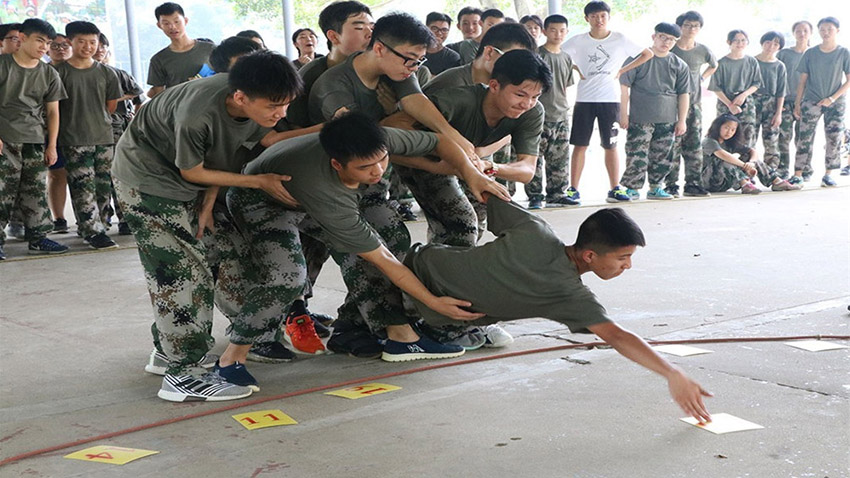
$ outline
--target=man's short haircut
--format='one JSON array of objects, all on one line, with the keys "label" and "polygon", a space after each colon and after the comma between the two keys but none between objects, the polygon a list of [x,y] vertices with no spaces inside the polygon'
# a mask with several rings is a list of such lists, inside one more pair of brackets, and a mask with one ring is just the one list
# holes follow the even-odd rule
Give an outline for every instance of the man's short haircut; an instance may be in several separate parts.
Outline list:
[{"label": "man's short haircut", "polygon": [[108,47],[110,44],[108,39],[105,34],[101,32],[98,36],[99,43],[104,45]]},{"label": "man's short haircut", "polygon": [[0,41],[2,41],[8,33],[12,31],[16,31],[21,32],[22,24],[20,23],[9,23],[5,24],[0,24]]},{"label": "man's short haircut", "polygon": [[394,12],[383,16],[377,20],[374,26],[371,39],[369,45],[370,49],[374,46],[375,42],[379,40],[391,47],[405,44],[416,45],[425,45],[428,49],[437,43],[430,29],[417,19],[411,15],[403,12]]},{"label": "man's short haircut", "polygon": [[349,112],[326,123],[319,134],[320,143],[327,154],[344,166],[354,159],[366,158],[387,150],[387,136],[385,130],[381,127],[371,118],[362,113],[356,112]]},{"label": "man's short haircut", "polygon": [[621,208],[604,208],[590,215],[579,227],[578,235],[574,246],[578,250],[591,250],[601,255],[623,247],[634,246],[645,246],[645,238],[643,232],[634,220]]},{"label": "man's short haircut", "polygon": [[293,99],[303,92],[303,82],[292,63],[286,58],[278,53],[267,50],[260,50],[240,57],[230,69],[228,81],[232,91],[240,90],[252,99],[264,98],[274,102],[279,102]]},{"label": "man's short haircut", "polygon": [[732,43],[737,35],[740,34],[744,35],[744,37],[748,40],[750,39],[749,38],[747,34],[744,30],[738,29],[734,29],[736,30],[731,30],[727,35],[727,43]]},{"label": "man's short haircut", "polygon": [[101,32],[96,25],[90,22],[82,21],[75,21],[67,24],[65,28],[66,37],[71,41],[77,35],[94,35],[98,36]]},{"label": "man's short haircut", "polygon": [[669,23],[665,22],[662,22],[657,24],[654,28],[655,33],[661,33],[669,35],[674,37],[678,39],[681,37],[681,31],[680,27],[674,24]]},{"label": "man's short haircut", "polygon": [[839,20],[835,17],[831,16],[827,16],[819,20],[817,24],[818,28],[824,23],[830,23],[834,25],[835,27],[840,29],[840,24]]},{"label": "man's short haircut", "polygon": [[535,40],[524,26],[520,24],[504,23],[493,26],[487,31],[482,39],[477,53],[475,58],[480,57],[483,53],[486,46],[491,46],[503,51],[513,46],[518,46],[523,49],[530,51],[534,51],[538,48]]},{"label": "man's short haircut", "polygon": [[435,22],[447,22],[450,27],[453,21],[452,18],[448,15],[444,13],[438,12],[431,12],[426,16],[426,20],[425,24],[428,25]]},{"label": "man's short haircut", "polygon": [[181,16],[186,17],[183,8],[179,4],[171,2],[167,2],[157,6],[154,12],[156,20],[159,21],[161,16],[166,16],[171,15],[178,12]]},{"label": "man's short haircut", "polygon": [[230,64],[232,58],[252,53],[263,49],[259,44],[249,38],[234,36],[225,39],[211,51],[209,58],[209,66],[217,73],[229,72]]},{"label": "man's short haircut", "polygon": [[[51,40],[55,39],[57,34],[53,26],[49,23],[41,19],[35,18],[31,18],[24,21],[21,25],[19,30],[23,35],[41,34],[47,37]],[[1,36],[5,36],[5,32],[4,34]]]},{"label": "man's short haircut", "polygon": [[[332,3],[323,9],[319,16],[318,23],[327,40],[328,36],[328,31],[333,31],[341,34],[343,25],[349,17],[363,13],[372,15],[370,8],[361,2],[350,0],[352,1],[339,1]],[[329,50],[333,47],[329,39],[326,44]]]},{"label": "man's short haircut", "polygon": [[602,1],[590,1],[584,8],[584,12],[585,18],[591,14],[599,12],[606,12],[610,14],[611,10],[610,6],[606,2]]},{"label": "man's short haircut", "polygon": [[682,14],[677,17],[675,23],[681,28],[686,21],[697,22],[700,24],[700,28],[704,26],[704,19],[700,13],[696,11],[691,10],[686,12]]},{"label": "man's short haircut", "polygon": [[491,78],[499,82],[500,85],[519,85],[528,80],[540,83],[544,92],[548,91],[552,85],[552,73],[547,63],[536,54],[529,50],[521,49],[507,52],[503,55],[495,62]]},{"label": "man's short haircut", "polygon": [[482,23],[488,18],[495,18],[504,19],[505,17],[504,13],[498,9],[493,8],[485,10],[481,13],[480,20]]},{"label": "man's short haircut", "polygon": [[763,35],[760,40],[760,44],[764,45],[763,44],[767,42],[776,41],[779,43],[780,49],[784,48],[785,44],[785,40],[783,35],[779,32],[775,31],[769,31]]},{"label": "man's short haircut", "polygon": [[458,12],[457,17],[457,22],[460,23],[463,16],[470,15],[478,15],[480,18],[483,12],[481,9],[468,6],[463,8]]},{"label": "man's short haircut", "polygon": [[264,46],[265,44],[263,37],[256,31],[248,29],[250,30],[244,30],[239,32],[234,36],[253,40],[254,38],[258,38]]},{"label": "man's short haircut", "polygon": [[568,19],[565,16],[558,14],[553,14],[545,18],[544,25],[544,29],[548,28],[552,24],[560,24],[562,23],[569,27]]},{"label": "man's short haircut", "polygon": [[813,25],[808,21],[806,20],[802,20],[794,23],[791,30],[792,32],[795,31],[798,26],[802,25],[806,25],[808,26],[810,31],[813,31],[814,29]]},{"label": "man's short haircut", "polygon": [[544,28],[544,23],[538,15],[530,14],[532,15],[526,15],[520,18],[519,23],[523,24],[523,25],[529,22],[533,22],[536,24],[542,29]]}]

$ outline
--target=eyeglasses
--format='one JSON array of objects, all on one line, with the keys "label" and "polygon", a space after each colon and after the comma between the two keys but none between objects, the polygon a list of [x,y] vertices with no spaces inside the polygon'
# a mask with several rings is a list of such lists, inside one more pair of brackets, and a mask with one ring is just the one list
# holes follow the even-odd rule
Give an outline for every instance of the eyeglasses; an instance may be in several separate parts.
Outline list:
[{"label": "eyeglasses", "polygon": [[398,52],[391,47],[380,39],[376,40],[384,45],[388,50],[397,56],[404,60],[404,66],[410,68],[416,67],[417,68],[424,64],[428,60],[425,57],[417,59],[410,58]]},{"label": "eyeglasses", "polygon": [[11,35],[3,38],[3,41],[11,41],[15,43],[20,43],[21,41],[18,35]]},{"label": "eyeglasses", "polygon": [[662,42],[666,43],[670,43],[674,42],[678,39],[677,38],[672,36],[666,35],[658,35],[657,38]]},{"label": "eyeglasses", "polygon": [[436,33],[443,34],[447,34],[451,31],[450,30],[449,28],[440,28],[435,26],[431,26],[430,29],[433,33],[438,34]]},{"label": "eyeglasses", "polygon": [[504,52],[498,48],[494,46],[490,45],[489,45],[494,51],[500,55],[504,55],[506,53]]},{"label": "eyeglasses", "polygon": [[701,27],[702,26],[698,23],[683,23],[682,28],[696,29],[700,29]]},{"label": "eyeglasses", "polygon": [[69,44],[51,43],[50,45],[50,49],[55,50],[66,50],[71,48],[71,45]]}]

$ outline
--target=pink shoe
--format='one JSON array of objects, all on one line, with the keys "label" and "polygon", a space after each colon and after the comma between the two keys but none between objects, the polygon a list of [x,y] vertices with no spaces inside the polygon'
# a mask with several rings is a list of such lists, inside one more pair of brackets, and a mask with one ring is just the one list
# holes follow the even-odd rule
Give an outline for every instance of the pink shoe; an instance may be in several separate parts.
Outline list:
[{"label": "pink shoe", "polygon": [[749,181],[743,185],[741,189],[741,193],[744,194],[756,195],[761,193],[761,191],[756,185]]}]

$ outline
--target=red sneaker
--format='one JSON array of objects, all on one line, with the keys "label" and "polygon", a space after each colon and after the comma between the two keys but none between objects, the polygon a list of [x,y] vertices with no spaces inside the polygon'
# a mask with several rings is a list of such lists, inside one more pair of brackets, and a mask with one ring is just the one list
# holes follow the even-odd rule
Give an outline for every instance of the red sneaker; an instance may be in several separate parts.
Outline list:
[{"label": "red sneaker", "polygon": [[285,326],[285,336],[288,342],[298,351],[309,354],[321,354],[325,352],[325,347],[317,334],[313,324],[313,321],[309,315],[305,314],[300,316],[288,317]]}]

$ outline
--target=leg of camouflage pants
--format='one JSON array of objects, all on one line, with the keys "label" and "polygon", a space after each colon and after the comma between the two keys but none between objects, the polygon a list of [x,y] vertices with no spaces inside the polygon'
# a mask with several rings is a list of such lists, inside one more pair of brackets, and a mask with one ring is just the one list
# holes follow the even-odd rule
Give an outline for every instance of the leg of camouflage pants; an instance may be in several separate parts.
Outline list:
[{"label": "leg of camouflage pants", "polygon": [[776,112],[776,97],[764,95],[754,95],[757,113],[757,130],[760,129],[765,152],[764,157],[764,161],[770,168],[774,169],[778,168],[780,159],[778,142],[779,140],[779,127],[772,127],[772,122]]},{"label": "leg of camouflage pants", "polygon": [[315,284],[324,264],[330,257],[330,252],[325,244],[308,235],[301,234],[300,240],[303,254],[305,258],[306,262],[308,277],[308,281],[305,288],[304,294],[306,298],[312,297],[312,289]]},{"label": "leg of camouflage pants", "polygon": [[822,113],[822,107],[818,106],[815,102],[803,100],[801,104],[801,118],[798,123],[799,127],[795,145],[796,152],[794,170],[797,171],[803,171],[807,168],[811,168],[812,154],[812,149],[815,137],[817,123]]},{"label": "leg of camouflage pants", "polygon": [[647,159],[647,176],[650,187],[663,187],[663,181],[670,171],[670,152],[675,138],[674,127],[674,123],[657,123],[651,126],[653,129]]},{"label": "leg of camouflage pants", "polygon": [[622,175],[620,182],[623,186],[631,189],[638,190],[642,188],[646,177],[648,156],[654,128],[653,124],[638,123],[630,122],[627,132],[627,140],[625,145],[626,159],[626,168]]},{"label": "leg of camouflage pants", "polygon": [[4,244],[6,234],[3,230],[16,210],[20,212],[21,218],[25,228],[25,240],[31,242],[41,240],[52,228],[52,223],[47,205],[46,188],[46,167],[44,163],[44,147],[39,144],[22,144],[5,142],[0,157],[0,245]]},{"label": "leg of camouflage pants", "polygon": [[702,119],[701,103],[694,103],[690,105],[686,121],[686,131],[684,135],[675,137],[669,160],[671,164],[670,171],[665,180],[666,187],[675,186],[680,176],[680,157],[684,161],[685,169],[685,185],[701,185],[702,157],[701,145]]},{"label": "leg of camouflage pants", "polygon": [[99,209],[101,194],[105,194],[108,201],[109,183],[99,184],[102,177],[98,173],[98,167],[103,165],[105,158],[98,156],[104,156],[108,154],[105,146],[75,146],[73,147],[61,147],[62,153],[66,159],[66,168],[69,188],[74,209],[77,216],[77,225],[83,237],[88,237],[105,231]]},{"label": "leg of camouflage pants", "polygon": [[[513,150],[511,145],[508,145],[494,153],[492,157],[494,163],[502,164],[506,164],[514,162],[517,160],[515,152]],[[498,182],[506,186],[511,196],[515,195],[516,189],[516,182],[497,179]]]},{"label": "leg of camouflage pants", "polygon": [[99,210],[101,214],[100,220],[104,225],[109,222],[114,212],[111,204],[113,184],[112,186],[111,170],[115,147],[114,145],[104,145],[102,146],[97,146],[95,157],[95,175],[96,197]]},{"label": "leg of camouflage pants", "polygon": [[531,182],[525,185],[525,191],[529,199],[544,199],[542,182],[545,162],[546,191],[545,200],[550,201],[563,197],[569,184],[569,122],[566,120],[554,122],[544,122],[535,174]]},{"label": "leg of camouflage pants", "polygon": [[[755,102],[751,96],[745,103],[740,114],[734,115],[739,119],[741,123],[740,127],[743,128],[744,140],[744,144],[751,148],[755,148],[756,138],[756,131],[757,123]],[[729,110],[723,103],[718,100],[717,105],[717,112],[718,116],[728,113],[731,114]]]},{"label": "leg of camouflage pants", "polygon": [[790,143],[795,137],[799,135],[799,123],[793,115],[794,103],[793,99],[786,97],[782,112],[782,121],[779,130],[778,146],[779,156],[779,164],[777,172],[781,177],[787,177],[791,168]]},{"label": "leg of camouflage pants", "polygon": [[732,188],[736,190],[740,189],[740,182],[748,176],[743,170],[712,155],[706,155],[703,159],[702,186],[711,193],[724,192]]},{"label": "leg of camouflage pants", "polygon": [[410,197],[411,193],[400,177],[396,169],[395,165],[390,164],[384,174],[384,179],[388,181],[389,185],[389,199],[398,201],[400,203],[408,203],[412,202]]},{"label": "leg of camouflage pants", "polygon": [[413,194],[426,217],[428,224],[428,242],[439,243],[456,246],[473,246],[476,241],[476,216],[471,204],[467,199],[457,177],[430,173],[425,171],[394,164],[394,168]]},{"label": "leg of camouflage pants", "polygon": [[842,139],[844,132],[844,121],[846,106],[846,97],[842,96],[832,105],[823,109],[824,119],[824,127],[826,139],[825,154],[825,169],[828,171],[840,168],[840,151]]},{"label": "leg of camouflage pants", "polygon": [[487,229],[487,209],[486,204],[478,201],[470,191],[465,182],[461,181],[464,192],[476,215],[476,243],[480,240]]},{"label": "leg of camouflage pants", "polygon": [[206,248],[202,241],[195,238],[197,227],[197,201],[184,202],[145,194],[116,182],[116,190],[129,225],[134,234],[152,302],[155,321],[155,331],[158,336],[159,347],[169,359],[168,374],[179,374],[200,360],[215,343],[211,334],[214,293],[213,275],[208,263]]}]

